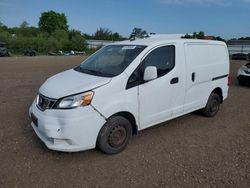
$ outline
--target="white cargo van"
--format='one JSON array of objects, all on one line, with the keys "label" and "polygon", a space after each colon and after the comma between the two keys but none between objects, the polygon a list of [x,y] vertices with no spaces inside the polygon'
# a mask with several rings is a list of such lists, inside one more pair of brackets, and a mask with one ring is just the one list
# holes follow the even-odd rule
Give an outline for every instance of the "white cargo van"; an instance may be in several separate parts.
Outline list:
[{"label": "white cargo van", "polygon": [[131,139],[132,135],[141,130],[188,113],[201,109],[205,116],[212,117],[216,115],[223,100],[227,98],[228,92],[229,58],[226,43],[215,41],[176,39],[168,39],[153,37],[144,39],[114,43],[99,50],[77,67],[58,74],[50,78],[40,87],[39,92],[29,111],[32,122],[32,126],[39,138],[45,143],[47,147],[54,150],[72,152],[90,149],[98,146],[104,153],[113,154],[123,151]]}]

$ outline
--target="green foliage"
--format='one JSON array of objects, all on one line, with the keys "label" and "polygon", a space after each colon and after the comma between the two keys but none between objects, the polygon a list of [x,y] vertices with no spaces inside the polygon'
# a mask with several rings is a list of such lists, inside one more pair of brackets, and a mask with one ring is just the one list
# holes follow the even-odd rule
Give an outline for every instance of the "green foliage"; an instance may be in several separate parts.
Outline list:
[{"label": "green foliage", "polygon": [[181,38],[185,39],[193,39],[194,38],[193,35],[186,34],[186,35]]},{"label": "green foliage", "polygon": [[89,55],[90,55],[96,52],[98,49],[92,48],[86,48],[85,51],[86,54]]},{"label": "green foliage", "polygon": [[99,28],[99,30],[98,28],[94,35],[94,39],[99,40],[109,40],[110,38],[109,37],[111,36],[112,32],[108,29],[103,28]]},{"label": "green foliage", "polygon": [[69,35],[70,34],[66,31],[62,30],[57,30],[50,35],[50,36],[54,38],[59,41],[63,40],[64,39],[68,39]]},{"label": "green foliage", "polygon": [[8,31],[8,27],[6,26],[0,21],[0,32],[7,31]]},{"label": "green foliage", "polygon": [[77,51],[81,51],[85,48],[84,47],[83,45],[85,41],[84,38],[80,35],[75,35],[77,36],[73,36],[69,42],[69,49],[71,49]]},{"label": "green foliage", "polygon": [[148,36],[148,35],[147,31],[146,31],[141,28],[137,28],[135,27],[132,31],[132,33],[131,33],[129,38],[131,39],[140,38],[144,38]]},{"label": "green foliage", "polygon": [[[205,33],[202,31],[198,32],[200,33],[195,32],[191,35],[187,34],[181,38],[188,39],[206,39]],[[216,40],[226,42],[226,40],[220,37],[221,36],[213,37],[210,36],[208,39],[212,40]]]},{"label": "green foliage", "polygon": [[59,50],[66,51],[74,50],[75,51],[84,51],[88,54],[92,53],[96,51],[96,49],[87,49],[85,39],[89,39],[110,40],[117,41],[125,39],[117,32],[113,33],[110,29],[100,28],[92,35],[86,34],[82,34],[80,31],[72,29],[73,30],[68,30],[67,19],[64,14],[57,13],[53,11],[42,12],[39,22],[39,28],[35,27],[29,26],[29,23],[25,21],[22,22],[19,27],[15,27],[9,28],[0,21],[0,42],[5,42],[7,45],[11,53],[16,54],[23,54],[24,50],[28,48],[31,48],[41,54],[46,54],[49,52],[58,52]]},{"label": "green foliage", "polygon": [[196,38],[199,39],[205,39],[205,33],[202,31],[200,31],[200,32],[196,34]]},{"label": "green foliage", "polygon": [[116,32],[112,34],[112,40],[116,41],[121,40],[122,37],[119,35],[120,34]]},{"label": "green foliage", "polygon": [[68,32],[69,38],[70,40],[75,36],[81,35],[81,32],[77,30],[73,29]]},{"label": "green foliage", "polygon": [[13,27],[15,28],[9,28],[8,31],[10,34],[17,36],[15,37],[36,37],[40,34],[40,30],[38,28],[32,27]]},{"label": "green foliage", "polygon": [[29,25],[29,23],[25,21],[23,21],[20,26],[20,28],[27,28]]},{"label": "green foliage", "polygon": [[9,32],[5,31],[0,31],[0,42],[2,42],[9,43],[9,42],[11,39],[11,34]]},{"label": "green foliage", "polygon": [[104,28],[100,28],[93,34],[95,35],[91,36],[87,34],[85,34],[85,37],[88,39],[103,40],[118,41],[124,40],[124,39],[120,34],[116,32],[114,34],[111,30]]},{"label": "green foliage", "polygon": [[225,42],[227,41],[219,36],[215,37],[214,40],[216,40]]},{"label": "green foliage", "polygon": [[44,12],[42,13],[38,24],[41,31],[48,32],[50,34],[56,31],[57,30],[63,30],[67,31],[68,30],[67,19],[64,13],[60,14],[53,11],[47,11],[49,12]]},{"label": "green foliage", "polygon": [[198,32],[194,32],[193,35],[186,34],[186,35],[181,38],[190,39],[205,39],[205,33],[202,31],[199,32],[197,33]]},{"label": "green foliage", "polygon": [[242,37],[237,40],[250,40],[250,37]]},{"label": "green foliage", "polygon": [[11,28],[5,31],[0,31],[0,42],[3,42],[7,43],[9,48],[12,53],[22,54],[25,49],[31,48],[38,52],[42,54],[46,54],[51,51],[52,52],[56,52],[60,50],[68,51],[71,50],[81,51],[85,49],[85,39],[78,30],[77,32],[73,31],[57,30],[49,35],[47,32],[42,32],[37,28],[31,27],[23,28]]}]

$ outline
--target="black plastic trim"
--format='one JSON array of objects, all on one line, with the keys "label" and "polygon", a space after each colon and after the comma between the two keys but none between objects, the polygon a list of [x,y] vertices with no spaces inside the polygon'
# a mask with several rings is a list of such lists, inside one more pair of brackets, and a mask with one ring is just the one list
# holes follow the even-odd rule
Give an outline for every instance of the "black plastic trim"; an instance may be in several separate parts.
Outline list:
[{"label": "black plastic trim", "polygon": [[217,76],[219,77],[215,77],[211,80],[213,81],[221,79],[228,77],[228,73],[227,75]]},{"label": "black plastic trim", "polygon": [[170,84],[177,84],[179,82],[179,78],[178,77],[174,77],[176,78],[171,79]]},{"label": "black plastic trim", "polygon": [[[141,62],[139,65],[130,76],[127,82],[126,89],[127,90],[134,87],[138,86],[143,83],[144,83],[144,82],[141,75],[142,73],[142,69],[144,66],[144,62]],[[136,77],[135,81],[131,82],[130,81],[130,80],[132,76],[136,76]]]}]

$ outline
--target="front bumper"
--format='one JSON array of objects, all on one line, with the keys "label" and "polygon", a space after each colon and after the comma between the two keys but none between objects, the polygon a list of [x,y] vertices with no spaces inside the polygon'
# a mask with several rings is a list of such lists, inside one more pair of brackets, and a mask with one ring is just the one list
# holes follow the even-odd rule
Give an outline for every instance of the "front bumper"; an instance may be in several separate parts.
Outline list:
[{"label": "front bumper", "polygon": [[238,75],[237,79],[240,81],[244,82],[245,83],[250,83],[250,74],[249,76],[247,75]]},{"label": "front bumper", "polygon": [[37,119],[37,126],[33,121],[31,124],[38,137],[42,140],[49,149],[60,151],[69,152],[73,152],[86,150],[90,149],[95,148],[98,134],[102,126],[105,124],[106,120],[96,111],[91,106],[81,107],[75,109],[63,110],[58,110],[48,109],[43,112],[37,108],[37,107],[34,101],[29,110],[29,114],[31,118],[31,112]]}]

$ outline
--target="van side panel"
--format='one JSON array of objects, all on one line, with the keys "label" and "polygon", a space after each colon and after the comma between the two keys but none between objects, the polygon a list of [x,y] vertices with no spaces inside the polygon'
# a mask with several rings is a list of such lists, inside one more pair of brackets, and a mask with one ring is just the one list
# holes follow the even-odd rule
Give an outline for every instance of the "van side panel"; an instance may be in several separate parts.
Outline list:
[{"label": "van side panel", "polygon": [[227,84],[229,71],[229,62],[227,48],[224,44],[215,44],[211,43],[184,43],[186,64],[187,76],[186,94],[185,98],[184,111],[189,112],[205,107],[207,101],[210,94],[214,89],[218,87],[222,89],[223,93],[223,98],[227,97],[228,88]]}]

